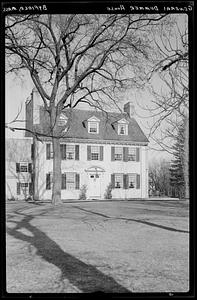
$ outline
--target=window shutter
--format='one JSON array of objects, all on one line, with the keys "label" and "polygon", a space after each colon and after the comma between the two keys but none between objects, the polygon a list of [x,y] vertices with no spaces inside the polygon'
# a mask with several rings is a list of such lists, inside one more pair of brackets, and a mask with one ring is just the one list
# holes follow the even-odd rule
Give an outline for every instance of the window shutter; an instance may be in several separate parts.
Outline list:
[{"label": "window shutter", "polygon": [[31,173],[32,173],[32,163],[28,163],[28,172]]},{"label": "window shutter", "polygon": [[112,188],[115,188],[115,174],[111,174],[111,182]]},{"label": "window shutter", "polygon": [[113,145],[111,148],[111,161],[114,161],[115,159],[115,147]]},{"label": "window shutter", "polygon": [[47,160],[51,158],[51,144],[46,144],[46,158]]},{"label": "window shutter", "polygon": [[60,147],[61,159],[64,160],[66,159],[66,144],[60,144]]},{"label": "window shutter", "polygon": [[16,163],[16,172],[19,173],[20,171],[20,164],[18,163]]},{"label": "window shutter", "polygon": [[91,160],[91,146],[87,146],[87,160]]},{"label": "window shutter", "polygon": [[124,189],[128,189],[128,174],[123,174],[123,187]]},{"label": "window shutter", "polygon": [[140,148],[138,146],[136,149],[136,161],[139,162],[140,160]]},{"label": "window shutter", "polygon": [[79,145],[75,145],[75,160],[79,160]]},{"label": "window shutter", "polygon": [[64,174],[66,173],[62,174],[62,180],[61,185],[61,189],[66,189],[66,174]]},{"label": "window shutter", "polygon": [[21,183],[17,182],[17,195],[20,195],[20,184]]},{"label": "window shutter", "polygon": [[139,189],[140,189],[140,175],[138,174],[136,174],[136,188]]},{"label": "window shutter", "polygon": [[33,183],[31,181],[29,184],[29,195],[33,195]]},{"label": "window shutter", "polygon": [[103,146],[100,146],[100,161],[103,161]]},{"label": "window shutter", "polygon": [[31,144],[31,158],[33,161],[34,157],[34,144]]},{"label": "window shutter", "polygon": [[47,174],[46,175],[46,189],[49,190],[51,189],[51,180],[50,176],[51,178],[50,173],[49,173]]},{"label": "window shutter", "polygon": [[75,175],[75,188],[78,189],[79,189],[80,183],[80,176],[77,172]]},{"label": "window shutter", "polygon": [[128,147],[123,147],[123,161],[127,162],[128,160]]}]

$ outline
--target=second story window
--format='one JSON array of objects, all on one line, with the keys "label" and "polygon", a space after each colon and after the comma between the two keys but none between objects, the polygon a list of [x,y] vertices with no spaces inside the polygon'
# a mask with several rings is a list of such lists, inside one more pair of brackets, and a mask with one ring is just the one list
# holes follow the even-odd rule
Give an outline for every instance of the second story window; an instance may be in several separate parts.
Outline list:
[{"label": "second story window", "polygon": [[31,173],[32,171],[32,163],[24,162],[20,162],[22,163],[16,163],[16,171],[17,173],[24,172],[24,173],[27,172]]},{"label": "second story window", "polygon": [[53,158],[53,145],[51,143],[47,143],[46,146],[46,158],[47,160]]},{"label": "second story window", "polygon": [[114,158],[114,160],[122,160],[123,158],[123,148],[121,147],[115,147]]},{"label": "second story window", "polygon": [[128,150],[128,160],[131,161],[136,161],[136,148],[133,148],[129,147]]},{"label": "second story window", "polygon": [[103,146],[87,146],[87,160],[101,160],[102,162],[103,158]]},{"label": "second story window", "polygon": [[60,144],[61,158],[63,160],[67,160],[65,159],[72,160],[79,160],[79,145],[62,144]]}]

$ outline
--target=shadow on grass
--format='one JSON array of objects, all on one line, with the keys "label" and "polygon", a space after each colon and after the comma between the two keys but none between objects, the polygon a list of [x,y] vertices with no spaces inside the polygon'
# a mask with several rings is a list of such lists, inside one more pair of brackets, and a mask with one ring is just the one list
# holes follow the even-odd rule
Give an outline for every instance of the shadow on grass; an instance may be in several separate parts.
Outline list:
[{"label": "shadow on grass", "polygon": [[[109,276],[104,274],[97,269],[93,266],[85,263],[73,256],[63,251],[58,244],[51,239],[43,232],[36,227],[30,224],[33,218],[34,217],[17,212],[16,211],[16,215],[25,217],[20,221],[12,221],[17,225],[13,228],[7,228],[7,233],[15,238],[29,243],[36,248],[37,252],[36,254],[49,263],[53,264],[60,269],[61,273],[61,280],[68,279],[70,283],[77,287],[81,291],[85,293],[97,292],[118,293],[131,293],[131,292],[116,282],[113,278]],[[34,236],[28,236],[20,232],[21,229],[27,229]]]},{"label": "shadow on grass", "polygon": [[83,211],[89,212],[89,213],[101,216],[105,218],[110,219],[122,220],[135,222],[140,223],[154,227],[160,228],[165,230],[184,233],[189,233],[189,231],[187,231],[170,227],[165,226],[158,224],[154,224],[156,223],[149,222],[142,220],[128,218],[120,217],[113,217],[103,214],[89,210],[80,207],[74,206],[73,207]]}]

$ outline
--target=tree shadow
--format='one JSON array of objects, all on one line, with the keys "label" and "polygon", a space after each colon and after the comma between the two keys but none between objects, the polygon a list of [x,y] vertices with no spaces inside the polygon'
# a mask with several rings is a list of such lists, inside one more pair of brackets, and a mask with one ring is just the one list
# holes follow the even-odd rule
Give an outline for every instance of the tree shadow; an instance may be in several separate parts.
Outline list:
[{"label": "tree shadow", "polygon": [[73,207],[83,211],[89,212],[89,213],[101,216],[108,219],[112,219],[121,220],[130,221],[143,224],[150,226],[159,228],[170,231],[177,232],[185,233],[189,233],[189,231],[178,229],[170,227],[157,224],[143,220],[134,219],[130,218],[118,217],[114,217],[103,214],[89,210],[80,207],[74,206]]},{"label": "tree shadow", "polygon": [[[124,287],[118,283],[111,277],[105,274],[104,274],[95,267],[89,264],[83,262],[72,255],[65,252],[60,248],[60,246],[51,239],[43,232],[31,224],[29,223],[33,220],[33,216],[29,216],[18,212],[15,214],[24,218],[20,221],[10,221],[15,223],[17,225],[13,228],[7,228],[7,233],[15,238],[29,243],[36,248],[37,251],[36,254],[46,261],[58,267],[61,272],[61,281],[68,279],[70,283],[77,287],[81,291],[85,293],[99,292],[114,293],[132,293]],[[18,231],[22,229],[26,229],[34,236],[30,236]]]}]

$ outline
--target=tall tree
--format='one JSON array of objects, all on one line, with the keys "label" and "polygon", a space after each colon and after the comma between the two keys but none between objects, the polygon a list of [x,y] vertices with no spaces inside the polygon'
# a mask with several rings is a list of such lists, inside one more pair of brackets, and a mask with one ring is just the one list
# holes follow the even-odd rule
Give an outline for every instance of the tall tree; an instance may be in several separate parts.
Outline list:
[{"label": "tall tree", "polygon": [[[188,149],[185,149],[185,146],[188,142],[188,131],[186,135],[187,125],[187,118],[184,118],[184,119],[180,125],[178,133],[176,137],[176,141],[173,147],[174,151],[174,158],[172,161],[170,169],[171,177],[171,183],[172,187],[174,187],[180,198],[186,197],[188,200],[189,196],[189,176],[186,178],[187,173],[189,175],[188,168],[189,170],[189,165],[188,160],[184,159],[188,153]],[[186,140],[187,142],[184,141]]]},{"label": "tall tree", "polygon": [[6,20],[5,40],[6,56],[6,72],[18,72],[25,69],[30,76],[43,101],[44,109],[48,114],[50,121],[48,134],[52,139],[54,156],[53,161],[53,181],[52,202],[57,204],[61,199],[61,170],[60,147],[60,137],[57,124],[61,111],[67,107],[74,108],[81,102],[87,103],[96,107],[103,109],[104,105],[114,103],[119,91],[127,88],[129,83],[135,84],[142,61],[147,59],[147,53],[150,47],[150,36],[148,32],[152,25],[161,23],[165,15],[134,15],[130,14],[92,15],[71,15],[7,15]]}]

